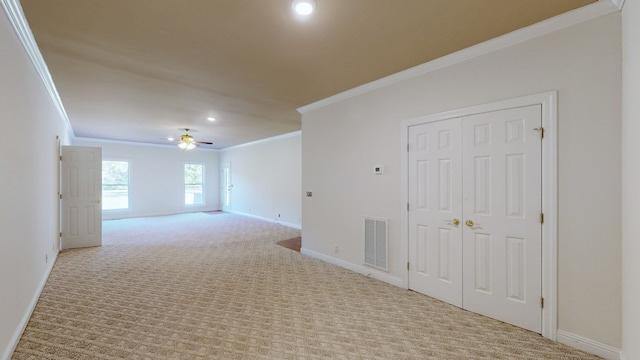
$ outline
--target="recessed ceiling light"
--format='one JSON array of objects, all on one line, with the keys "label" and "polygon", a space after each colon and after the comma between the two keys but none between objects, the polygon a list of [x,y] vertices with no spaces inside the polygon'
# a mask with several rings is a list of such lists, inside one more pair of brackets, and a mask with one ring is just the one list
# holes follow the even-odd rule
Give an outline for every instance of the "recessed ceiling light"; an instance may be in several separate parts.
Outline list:
[{"label": "recessed ceiling light", "polygon": [[212,122],[216,120],[216,118],[214,117],[207,117],[207,120]]},{"label": "recessed ceiling light", "polygon": [[298,15],[303,16],[307,16],[311,15],[314,11],[316,7],[316,4],[314,0],[294,0],[292,3],[292,8],[294,12]]}]

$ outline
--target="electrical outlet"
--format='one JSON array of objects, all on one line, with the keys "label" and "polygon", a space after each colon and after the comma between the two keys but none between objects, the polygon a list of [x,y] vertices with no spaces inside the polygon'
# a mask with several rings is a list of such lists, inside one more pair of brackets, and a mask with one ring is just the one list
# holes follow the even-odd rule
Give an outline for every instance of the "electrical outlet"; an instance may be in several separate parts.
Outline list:
[{"label": "electrical outlet", "polygon": [[45,263],[48,263],[48,254],[45,254]]}]

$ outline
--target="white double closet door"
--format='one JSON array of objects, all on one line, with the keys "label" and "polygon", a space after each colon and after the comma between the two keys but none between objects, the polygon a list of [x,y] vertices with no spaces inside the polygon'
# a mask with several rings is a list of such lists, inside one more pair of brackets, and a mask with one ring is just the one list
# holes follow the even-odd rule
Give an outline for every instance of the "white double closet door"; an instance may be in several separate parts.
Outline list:
[{"label": "white double closet door", "polygon": [[534,105],[432,122],[409,127],[409,251],[409,288],[460,307],[539,333],[542,325],[541,292],[542,281],[541,268],[541,138],[538,129],[541,125],[541,105]]}]

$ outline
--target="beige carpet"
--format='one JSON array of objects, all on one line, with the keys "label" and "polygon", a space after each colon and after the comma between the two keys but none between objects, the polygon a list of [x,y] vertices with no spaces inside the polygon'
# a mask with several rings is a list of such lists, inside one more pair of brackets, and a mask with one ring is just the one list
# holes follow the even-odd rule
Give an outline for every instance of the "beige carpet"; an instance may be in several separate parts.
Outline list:
[{"label": "beige carpet", "polygon": [[72,250],[61,253],[26,330],[15,351],[13,359],[414,359],[597,359],[593,356],[544,339],[539,335],[465,311],[422,295],[386,284],[275,245],[277,241],[300,236],[298,230],[231,214],[212,216],[200,213],[161,217],[105,221],[103,247]]}]

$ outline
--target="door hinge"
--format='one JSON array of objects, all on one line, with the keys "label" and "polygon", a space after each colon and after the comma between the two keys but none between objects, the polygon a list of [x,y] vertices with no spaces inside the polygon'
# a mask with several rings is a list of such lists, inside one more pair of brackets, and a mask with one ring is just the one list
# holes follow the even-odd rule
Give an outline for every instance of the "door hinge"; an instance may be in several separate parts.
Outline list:
[{"label": "door hinge", "polygon": [[540,223],[543,224],[544,222],[544,213],[540,213]]},{"label": "door hinge", "polygon": [[62,238],[62,232],[59,232],[59,238]]},{"label": "door hinge", "polygon": [[411,263],[407,262],[407,271],[411,270],[410,269],[410,264]]},{"label": "door hinge", "polygon": [[540,128],[534,128],[534,130],[538,131],[539,134],[541,139],[545,138],[544,137],[545,129],[542,127],[538,127]]},{"label": "door hinge", "polygon": [[407,151],[408,153],[410,150],[410,145],[408,142],[406,147]]},{"label": "door hinge", "polygon": [[62,195],[61,192],[59,195],[59,199],[62,199]]},{"label": "door hinge", "polygon": [[544,298],[542,297],[541,296],[540,303],[541,308],[544,308]]},{"label": "door hinge", "polygon": [[410,211],[410,206],[408,202],[406,207],[407,211]]}]

